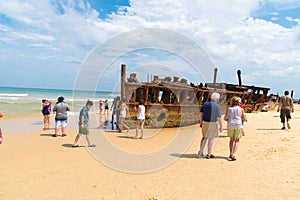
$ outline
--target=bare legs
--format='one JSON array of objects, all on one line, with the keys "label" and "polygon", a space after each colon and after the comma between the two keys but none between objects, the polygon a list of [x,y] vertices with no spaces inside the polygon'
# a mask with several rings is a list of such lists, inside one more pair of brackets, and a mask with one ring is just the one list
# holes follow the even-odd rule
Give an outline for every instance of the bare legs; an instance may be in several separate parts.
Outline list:
[{"label": "bare legs", "polygon": [[211,155],[213,144],[213,138],[210,139],[202,137],[200,144],[200,149],[198,153],[198,154],[199,157],[203,157],[203,151],[207,141],[208,139],[208,151],[207,158],[211,158],[213,156]]},{"label": "bare legs", "polygon": [[124,126],[127,130],[127,134],[129,130],[130,130],[128,126],[124,123],[124,118],[122,117],[120,117],[120,127],[119,132],[122,132],[122,126]]},{"label": "bare legs", "polygon": [[103,125],[103,112],[104,111],[100,110],[99,115],[99,127],[100,129]]},{"label": "bare legs", "polygon": [[56,126],[55,129],[55,134],[52,136],[56,137],[58,133],[60,128],[61,128],[62,132],[62,137],[66,136],[65,130],[66,132],[66,127],[64,126]]},{"label": "bare legs", "polygon": [[60,127],[61,126],[56,126],[55,129],[55,134],[52,136],[56,137],[59,131]]},{"label": "bare legs", "polygon": [[208,154],[209,158],[211,155],[213,144],[213,139],[208,139]]},{"label": "bare legs", "polygon": [[137,139],[138,137],[138,128],[142,129],[141,130],[141,136],[138,138],[141,139],[143,138],[144,126],[144,122],[137,121],[136,124],[136,134],[134,138]]},{"label": "bare legs", "polygon": [[[78,133],[77,135],[74,142],[73,147],[78,147],[78,142],[80,138],[80,136]],[[89,137],[90,136],[86,135],[86,139],[89,147],[91,147],[92,146],[90,142]]]},{"label": "bare legs", "polygon": [[109,110],[107,109],[105,109],[104,112],[105,121],[108,121]]},{"label": "bare legs", "polygon": [[230,153],[230,157],[232,160],[236,160],[235,155],[239,145],[239,138],[234,137],[230,137],[229,145]]},{"label": "bare legs", "polygon": [[44,115],[44,130],[48,130],[50,127],[50,115]]},{"label": "bare legs", "polygon": [[80,138],[80,135],[78,133],[76,137],[73,145],[74,147],[78,145],[78,142]]}]

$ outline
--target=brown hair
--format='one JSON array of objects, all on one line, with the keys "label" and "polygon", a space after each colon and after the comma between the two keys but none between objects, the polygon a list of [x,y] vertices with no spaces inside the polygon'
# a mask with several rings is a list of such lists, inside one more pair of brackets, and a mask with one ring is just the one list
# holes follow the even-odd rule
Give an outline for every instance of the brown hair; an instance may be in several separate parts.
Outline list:
[{"label": "brown hair", "polygon": [[240,103],[238,97],[234,96],[235,97],[232,97],[230,101],[230,105],[231,107],[236,106],[238,106]]},{"label": "brown hair", "polygon": [[144,100],[142,99],[139,100],[139,105],[143,105],[144,104]]}]

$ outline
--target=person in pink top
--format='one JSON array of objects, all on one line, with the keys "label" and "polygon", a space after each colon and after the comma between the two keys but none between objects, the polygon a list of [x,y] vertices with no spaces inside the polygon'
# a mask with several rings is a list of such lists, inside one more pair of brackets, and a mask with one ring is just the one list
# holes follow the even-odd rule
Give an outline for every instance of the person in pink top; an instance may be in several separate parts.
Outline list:
[{"label": "person in pink top", "polygon": [[99,103],[99,128],[101,128],[103,124],[103,116],[104,104],[102,100],[100,100]]}]

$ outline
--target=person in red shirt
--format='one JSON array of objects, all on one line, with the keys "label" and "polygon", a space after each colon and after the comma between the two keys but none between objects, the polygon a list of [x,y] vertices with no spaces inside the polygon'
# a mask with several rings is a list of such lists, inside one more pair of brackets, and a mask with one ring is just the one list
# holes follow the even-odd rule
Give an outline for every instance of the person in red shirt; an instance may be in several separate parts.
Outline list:
[{"label": "person in red shirt", "polygon": [[[242,99],[239,97],[237,98],[239,102],[239,107],[241,107],[244,111],[245,114],[245,108],[242,102]],[[244,128],[245,122],[246,120],[247,122],[246,114],[245,117],[245,121],[244,121],[242,121],[242,128],[243,126],[242,131],[242,135],[245,136],[245,133]]]}]

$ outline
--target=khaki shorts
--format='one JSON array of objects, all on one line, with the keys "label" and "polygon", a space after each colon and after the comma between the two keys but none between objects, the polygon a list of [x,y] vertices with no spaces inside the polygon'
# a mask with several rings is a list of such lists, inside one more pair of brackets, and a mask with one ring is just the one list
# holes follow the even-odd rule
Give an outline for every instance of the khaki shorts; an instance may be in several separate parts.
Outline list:
[{"label": "khaki shorts", "polygon": [[81,124],[79,127],[79,134],[82,135],[80,134],[87,135],[89,134],[89,130],[88,125],[85,124],[84,127],[81,127]]},{"label": "khaki shorts", "polygon": [[203,121],[202,126],[202,136],[205,138],[212,139],[218,137],[218,126],[217,122],[207,122]]}]

